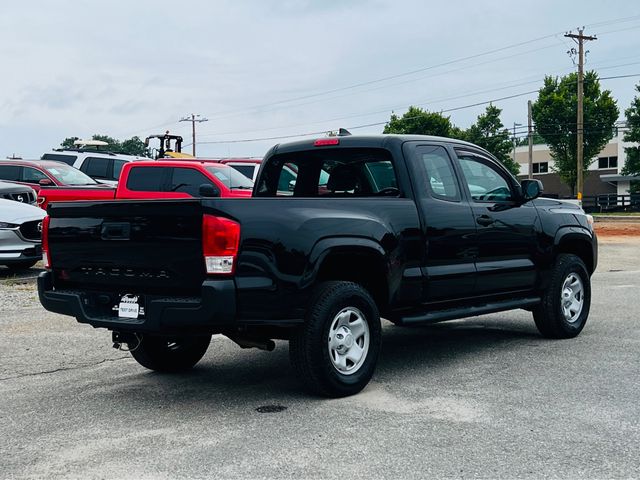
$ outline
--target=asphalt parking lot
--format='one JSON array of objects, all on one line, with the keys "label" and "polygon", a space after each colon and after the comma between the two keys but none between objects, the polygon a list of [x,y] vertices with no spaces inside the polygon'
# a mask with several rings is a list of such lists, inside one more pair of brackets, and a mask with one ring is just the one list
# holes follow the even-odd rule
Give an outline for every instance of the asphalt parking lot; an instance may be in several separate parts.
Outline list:
[{"label": "asphalt parking lot", "polygon": [[[0,478],[179,478],[428,478],[432,477],[639,478],[638,446],[640,442],[640,301],[640,236],[601,242],[599,268],[593,278],[593,299],[590,319],[582,334],[574,340],[550,341],[539,336],[528,312],[515,311],[414,329],[404,329],[385,323],[381,361],[371,384],[358,396],[336,400],[313,399],[301,393],[289,367],[286,343],[279,343],[274,353],[240,349],[224,338],[215,339],[206,356],[191,374],[177,376],[148,373],[126,354],[112,349],[108,332],[77,324],[75,320],[46,312],[38,304],[32,271],[17,280],[0,271]],[[282,412],[260,413],[258,407],[283,406]]]}]

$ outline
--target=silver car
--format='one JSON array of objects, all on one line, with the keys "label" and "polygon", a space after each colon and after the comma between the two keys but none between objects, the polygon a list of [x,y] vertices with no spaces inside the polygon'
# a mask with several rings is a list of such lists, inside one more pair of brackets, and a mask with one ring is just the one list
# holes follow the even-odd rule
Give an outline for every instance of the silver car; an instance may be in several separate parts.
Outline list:
[{"label": "silver car", "polygon": [[42,220],[46,214],[42,209],[28,204],[10,200],[0,199],[0,265],[4,265],[12,269],[25,269],[31,267],[42,258],[41,239]]}]

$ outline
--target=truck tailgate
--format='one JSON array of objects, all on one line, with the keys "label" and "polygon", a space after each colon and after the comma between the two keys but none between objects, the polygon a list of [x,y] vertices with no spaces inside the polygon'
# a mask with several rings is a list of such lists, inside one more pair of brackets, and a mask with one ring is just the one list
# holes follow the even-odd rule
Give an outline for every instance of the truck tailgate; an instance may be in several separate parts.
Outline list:
[{"label": "truck tailgate", "polygon": [[184,200],[124,201],[55,203],[50,205],[49,253],[56,284],[68,287],[80,286],[84,289],[109,290],[130,289],[140,293],[155,293],[190,294],[199,291],[205,276],[205,270],[202,251],[202,211],[200,200]]}]

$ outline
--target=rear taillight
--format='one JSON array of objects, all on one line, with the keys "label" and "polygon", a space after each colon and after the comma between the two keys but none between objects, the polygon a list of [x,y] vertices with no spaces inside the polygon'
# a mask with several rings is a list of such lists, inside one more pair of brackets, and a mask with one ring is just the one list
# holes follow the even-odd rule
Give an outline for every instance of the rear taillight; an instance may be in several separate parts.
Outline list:
[{"label": "rear taillight", "polygon": [[203,252],[206,270],[207,274],[233,274],[235,267],[236,259],[239,247],[240,237],[240,224],[230,219],[203,214],[202,233],[202,238]]},{"label": "rear taillight", "polygon": [[48,239],[50,218],[48,215],[43,218],[42,222],[41,235],[41,241],[43,256],[43,261],[45,269],[50,269],[51,267],[49,248],[49,237]]}]

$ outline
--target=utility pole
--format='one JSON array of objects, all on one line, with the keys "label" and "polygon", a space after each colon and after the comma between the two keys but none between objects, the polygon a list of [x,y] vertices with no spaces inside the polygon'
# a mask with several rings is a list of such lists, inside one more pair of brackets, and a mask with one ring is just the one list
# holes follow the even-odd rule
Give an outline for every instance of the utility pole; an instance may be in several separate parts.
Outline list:
[{"label": "utility pole", "polygon": [[584,95],[583,91],[584,83],[584,42],[596,40],[596,36],[587,36],[583,34],[584,27],[578,29],[578,34],[570,33],[565,34],[565,37],[573,39],[578,45],[578,62],[577,109],[577,147],[576,151],[577,157],[577,199],[582,201],[584,179],[583,170],[584,160],[583,156],[584,138],[583,111],[583,105]]},{"label": "utility pole", "polygon": [[532,117],[532,103],[530,99],[528,102],[528,169],[529,171],[528,176],[529,180],[533,178],[533,140]]},{"label": "utility pole", "polygon": [[190,116],[186,116],[179,120],[181,122],[185,121],[192,123],[192,154],[195,158],[196,154],[196,135],[195,126],[196,122],[200,123],[208,121],[208,119],[200,116],[202,115],[192,113]]}]

